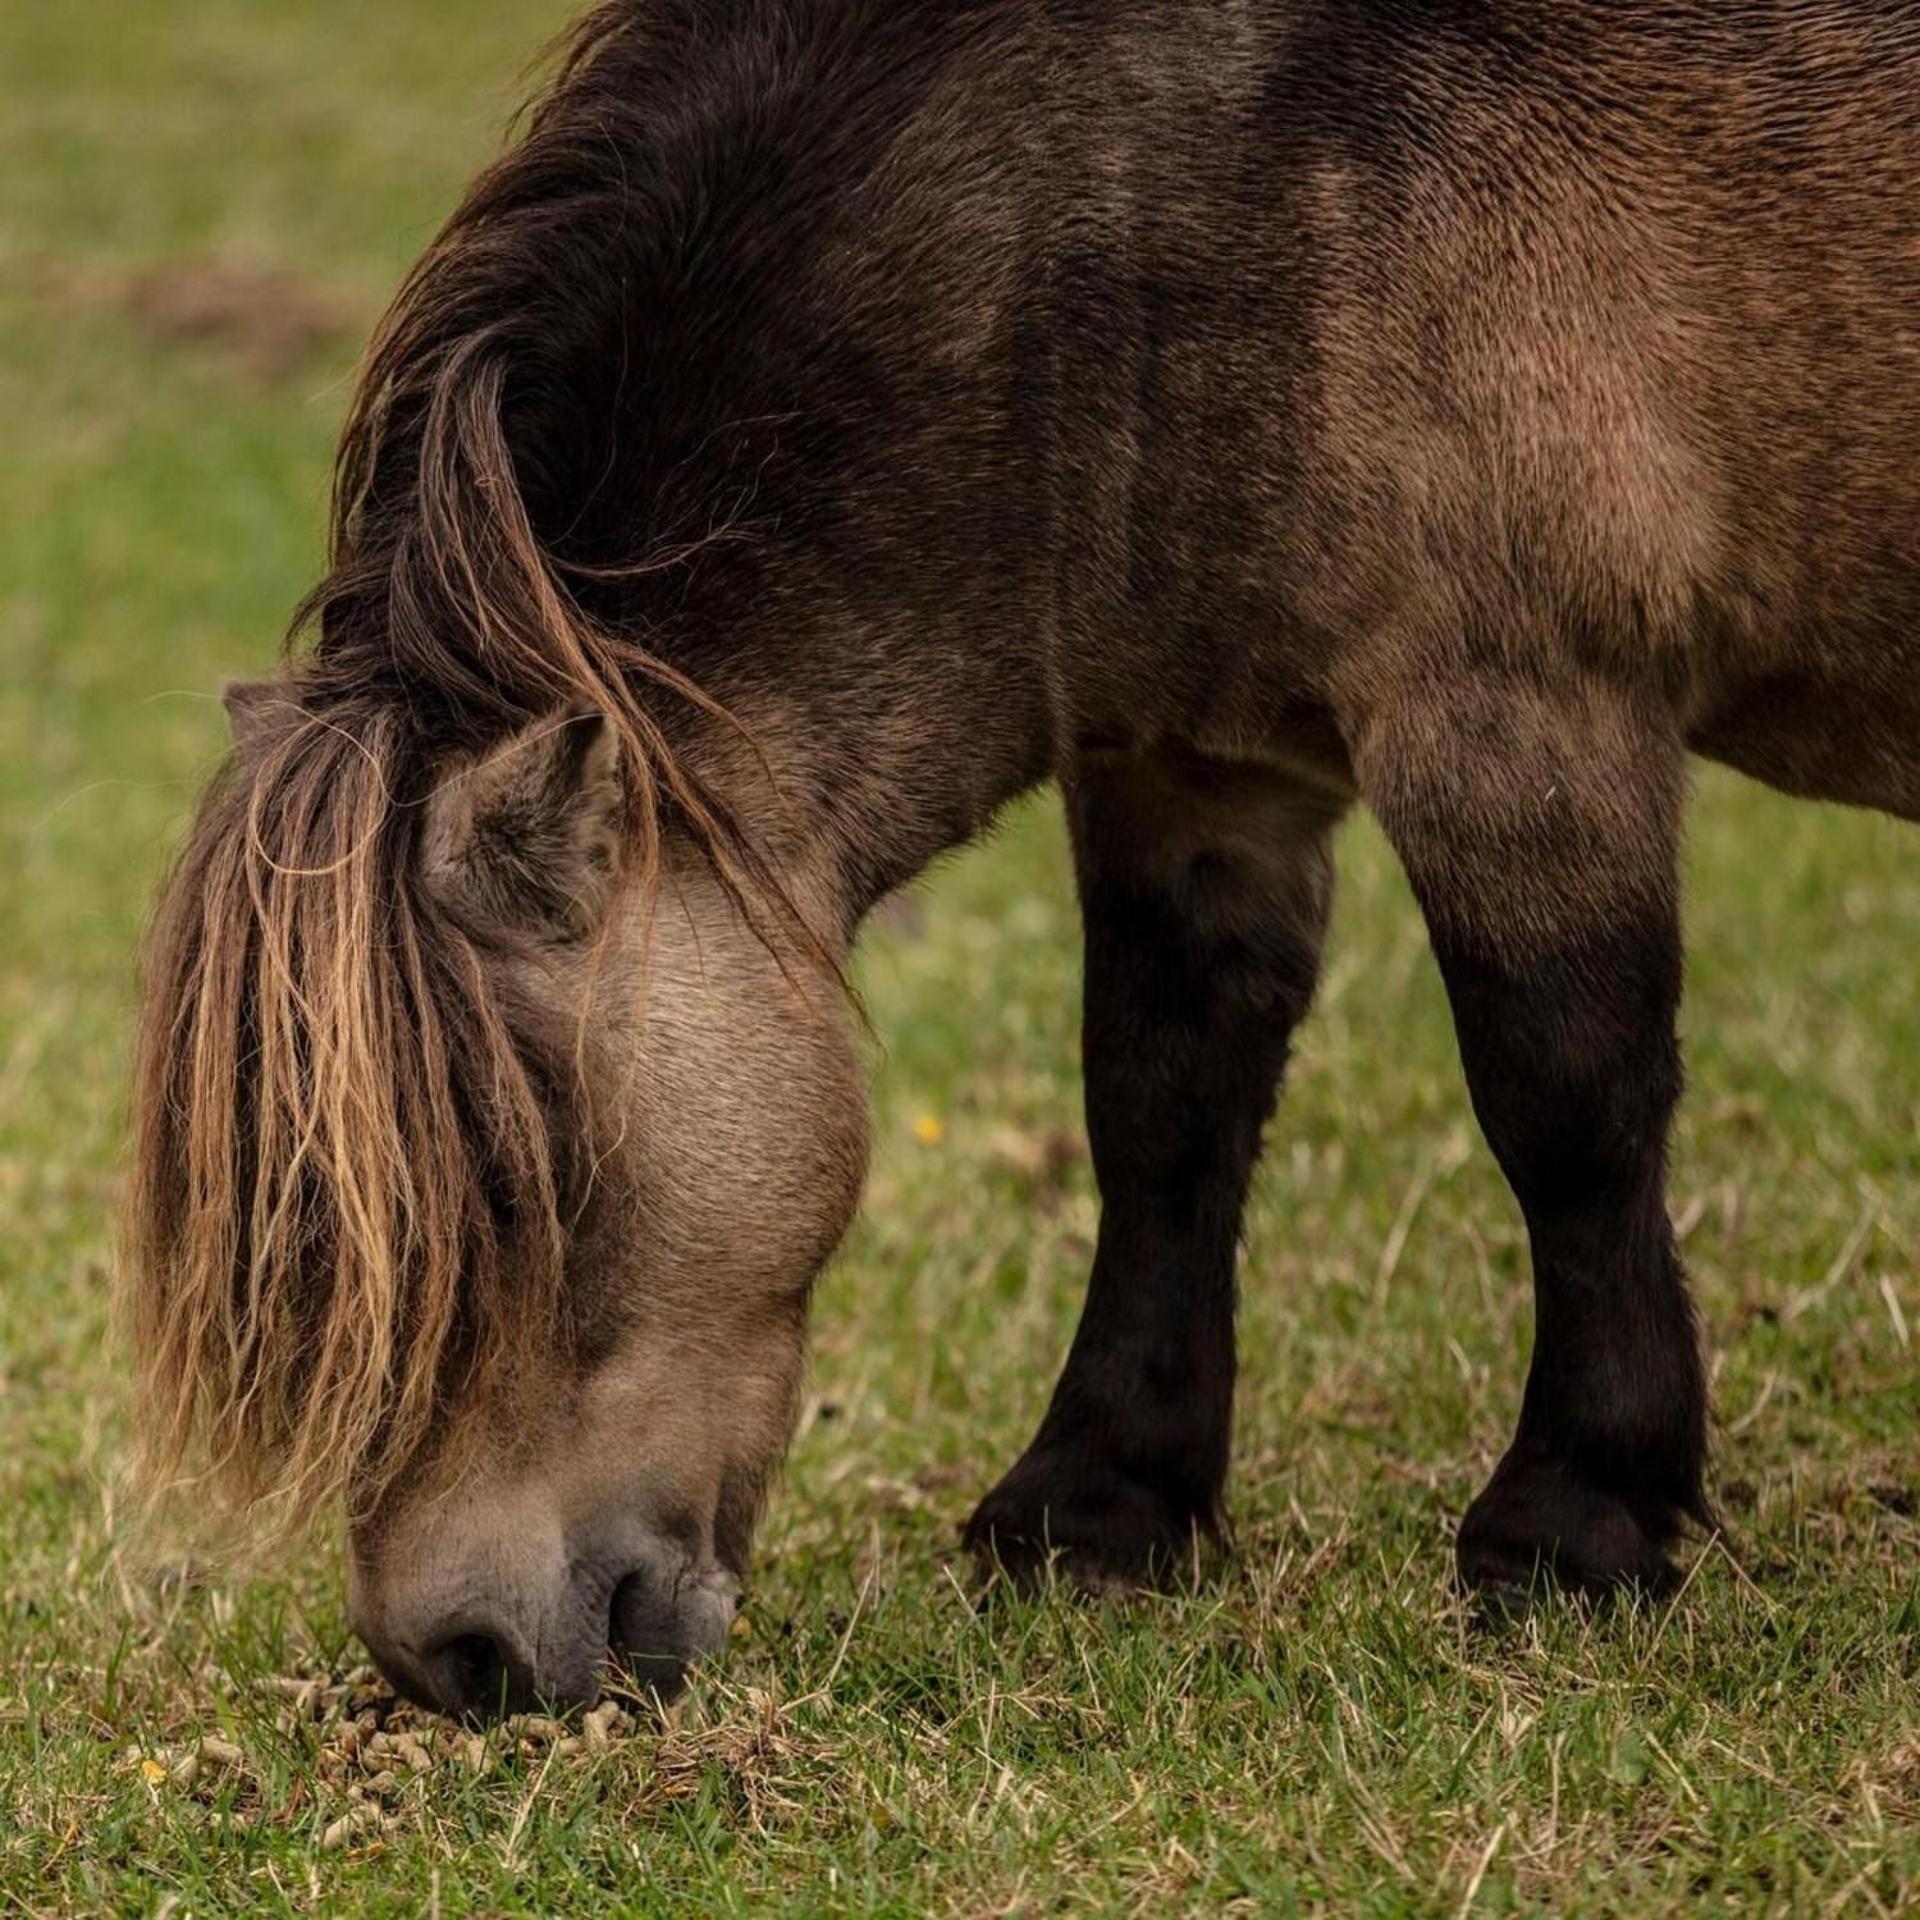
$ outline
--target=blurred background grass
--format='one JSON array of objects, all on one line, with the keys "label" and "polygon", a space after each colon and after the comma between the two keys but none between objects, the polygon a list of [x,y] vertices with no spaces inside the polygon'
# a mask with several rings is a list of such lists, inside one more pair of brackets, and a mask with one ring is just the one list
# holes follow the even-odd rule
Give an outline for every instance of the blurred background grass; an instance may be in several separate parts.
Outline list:
[{"label": "blurred background grass", "polygon": [[[584,1899],[970,1911],[1248,1903],[1391,1912],[1550,1905],[1640,1912],[1707,1899],[1753,1908],[1898,1907],[1920,1889],[1915,1260],[1920,1211],[1920,846],[1908,831],[1703,775],[1691,844],[1689,1099],[1674,1181],[1715,1372],[1722,1490],[1742,1564],[1712,1553],[1671,1620],[1541,1621],[1489,1649],[1448,1594],[1449,1529],[1507,1438],[1529,1335],[1524,1250],[1514,1210],[1470,1125],[1438,983],[1405,888],[1369,824],[1348,834],[1325,994],[1302,1044],[1248,1232],[1235,1568],[1206,1593],[1120,1611],[1006,1607],[978,1619],[948,1564],[956,1526],[1037,1420],[1071,1327],[1095,1217],[1077,1122],[1077,933],[1055,805],[1037,801],[885,916],[861,962],[874,1022],[878,1150],[867,1215],[821,1290],[814,1381],[790,1474],[769,1515],[741,1641],[693,1707],[694,1790],[653,1805],[666,1753],[644,1740],[596,1768],[538,1780],[512,1757],[455,1789],[431,1781],[377,1845],[320,1850],[331,1806],[305,1751],[258,1703],[263,1680],[351,1665],[330,1552],[277,1576],[162,1591],[116,1550],[111,1507],[118,1376],[105,1316],[135,954],[147,899],[195,788],[223,750],[219,684],[269,666],[288,611],[317,570],[330,446],[355,348],[399,275],[504,129],[528,61],[565,14],[547,0],[212,0],[190,7],[76,0],[0,12],[0,1800],[0,1899],[25,1909],[453,1904],[539,1912]],[[245,1735],[261,1774],[244,1832],[145,1779],[138,1757],[218,1727]],[[752,1766],[721,1735],[777,1725]]]}]

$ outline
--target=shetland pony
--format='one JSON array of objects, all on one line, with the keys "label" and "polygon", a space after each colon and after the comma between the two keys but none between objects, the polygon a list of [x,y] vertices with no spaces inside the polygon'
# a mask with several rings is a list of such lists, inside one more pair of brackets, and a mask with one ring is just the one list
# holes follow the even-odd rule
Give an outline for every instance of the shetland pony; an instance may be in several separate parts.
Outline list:
[{"label": "shetland pony", "polygon": [[793,1412],[810,1286],[856,1208],[867,1138],[842,961],[873,903],[1042,781],[1064,789],[1086,925],[1085,1080],[1102,1220],[1083,1319],[1040,1433],[968,1525],[983,1556],[1096,1584],[1153,1579],[1220,1526],[1233,1394],[1236,1238],[1250,1171],[1316,977],[1337,823],[1356,801],[1377,815],[1413,882],[1447,983],[1474,1107],[1529,1227],[1538,1320],[1516,1440],[1458,1531],[1459,1573],[1477,1588],[1659,1589],[1687,1524],[1707,1521],[1703,1371],[1664,1194],[1682,968],[1676,858],[1690,752],[1804,794],[1920,815],[1920,5],[1868,0],[613,0],[580,26],[518,144],[482,176],[405,284],[372,345],[341,444],[331,558],[279,678],[230,694],[237,750],[203,803],[157,913],[146,993],[127,1283],[154,1477],[289,1523],[336,1499],[351,1519],[353,1619],[398,1686],[454,1712],[591,1699],[610,1660],[663,1689],[720,1637]]}]

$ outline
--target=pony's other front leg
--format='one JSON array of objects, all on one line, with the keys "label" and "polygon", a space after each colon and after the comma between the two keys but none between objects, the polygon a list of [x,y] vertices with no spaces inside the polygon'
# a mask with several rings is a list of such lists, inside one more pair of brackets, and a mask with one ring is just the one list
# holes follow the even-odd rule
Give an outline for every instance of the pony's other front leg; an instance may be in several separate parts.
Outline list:
[{"label": "pony's other front leg", "polygon": [[1089,1292],[1067,1363],[1035,1441],[969,1521],[968,1544],[1019,1577],[1057,1557],[1068,1576],[1093,1587],[1149,1581],[1190,1561],[1199,1538],[1218,1534],[1231,1431],[1236,1256],[1243,1201],[1295,1028],[1311,1002],[1331,890],[1328,837],[1341,805],[1257,769],[1162,756],[1097,754],[1080,767],[1067,795],[1086,936],[1083,1050],[1090,1143],[1103,1209]]},{"label": "pony's other front leg", "polygon": [[1521,1205],[1530,1237],[1536,1305],[1535,1344],[1515,1441],[1459,1529],[1459,1571],[1476,1588],[1526,1589],[1545,1575],[1574,1590],[1661,1589],[1672,1577],[1668,1550],[1686,1518],[1704,1519],[1705,1396],[1695,1330],[1664,1197],[1668,1132],[1682,1077],[1676,1026],[1682,975],[1676,849],[1684,786],[1683,753],[1666,715],[1597,684],[1565,688],[1478,681],[1446,689],[1424,686],[1402,706],[1377,710],[1360,731],[1355,771],[1419,894],[1450,998],[1470,1096],[1485,1135]]}]

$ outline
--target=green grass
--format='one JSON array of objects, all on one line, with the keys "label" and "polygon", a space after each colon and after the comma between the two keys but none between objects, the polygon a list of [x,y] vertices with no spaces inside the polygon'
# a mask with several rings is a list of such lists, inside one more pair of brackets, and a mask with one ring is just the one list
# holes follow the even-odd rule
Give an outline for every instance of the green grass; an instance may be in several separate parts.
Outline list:
[{"label": "green grass", "polygon": [[[117,1543],[111,1494],[120,1372],[104,1334],[135,944],[148,894],[193,788],[222,749],[218,683],[263,666],[316,561],[326,462],[356,333],[504,122],[521,64],[560,16],[547,0],[205,0],[190,8],[76,0],[0,10],[0,1472],[0,1906],[31,1911],[571,1911],[593,1905],[953,1913],[1162,1910],[1895,1912],[1920,1901],[1920,1288],[1919,844],[1898,829],[1703,776],[1692,843],[1690,1098],[1674,1178],[1715,1375],[1722,1498],[1737,1533],[1667,1609],[1588,1622],[1566,1611],[1489,1638],[1449,1593],[1450,1529],[1508,1436],[1529,1336],[1524,1252],[1514,1211],[1470,1125],[1439,985],[1404,887],[1371,827],[1348,835],[1329,974],[1260,1183],[1247,1256],[1234,1564],[1199,1593],[1118,1607],[973,1602],[955,1529],[1037,1420],[1070,1329],[1096,1216],[1084,1164],[1035,1177],[1034,1147],[1076,1128],[1076,932],[1055,807],[1041,803],[936,877],[869,942],[860,970],[876,1023],[877,1158],[866,1217],[821,1289],[808,1408],[735,1641],[675,1725],[576,1750],[535,1728],[412,1771],[342,1749],[354,1698],[335,1553],[317,1550],[270,1579],[158,1583]],[[211,337],[191,337],[151,285],[197,286],[213,260],[265,273]],[[285,306],[317,312],[312,353],[258,350]],[[239,1750],[188,1769],[180,1756],[209,1735]],[[324,1683],[304,1705],[269,1683],[290,1676]],[[336,1828],[369,1790],[388,1816]]]}]

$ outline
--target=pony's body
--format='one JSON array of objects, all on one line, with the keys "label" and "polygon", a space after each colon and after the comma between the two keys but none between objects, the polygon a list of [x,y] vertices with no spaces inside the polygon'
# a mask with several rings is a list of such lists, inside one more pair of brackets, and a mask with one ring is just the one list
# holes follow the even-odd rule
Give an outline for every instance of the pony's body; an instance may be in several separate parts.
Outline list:
[{"label": "pony's body", "polygon": [[[617,1401],[629,1446],[729,1458],[676,1483],[690,1565],[738,1568],[797,1362],[796,1301],[838,1231],[859,1149],[839,1046],[747,956],[836,962],[871,904],[1042,779],[1066,787],[1088,930],[1088,1121],[1106,1208],[1086,1318],[1040,1439],[974,1517],[974,1540],[1015,1564],[1056,1548],[1088,1579],[1145,1574],[1216,1522],[1230,1426],[1234,1241],[1249,1168],[1317,968],[1334,824],[1356,798],[1376,811],[1412,876],[1448,982],[1476,1107],[1529,1220],[1539,1340],[1518,1442],[1461,1531],[1470,1580],[1657,1584],[1681,1520],[1703,1514],[1704,1391],[1661,1187],[1678,1067],[1677,835],[1690,749],[1803,793],[1920,814],[1920,6],[1901,4],[967,4],[663,0],[602,10],[522,146],[482,182],[395,309],[348,433],[335,573],[316,598],[321,638],[202,824],[169,908],[150,1034],[143,1228],[149,1290],[213,1301],[184,1341],[148,1311],[149,1349],[258,1490],[351,1429],[368,1637],[408,1683],[443,1700],[589,1684],[507,1616],[534,1575],[476,1576],[460,1501],[424,1508],[404,1477],[484,1418],[549,1566],[579,1563],[578,1518],[640,1497],[544,1470]],[[404,1164],[440,1111],[496,1221],[549,1218],[556,1286],[600,1331],[547,1359],[579,1413],[501,1443],[505,1388],[468,1351],[512,1305],[508,1233],[436,1267],[420,1204],[373,1225],[317,1057],[366,1093],[344,1015],[314,1041],[307,897],[236,852],[250,810],[256,856],[368,845],[422,955],[407,990],[363,1000],[433,1014],[385,1164]],[[590,1011],[570,951],[592,934],[653,1000],[611,1055],[652,1087],[630,1181],[671,1162],[677,1199],[712,1184],[699,1229],[562,1211],[552,1167],[596,1127],[534,1089],[504,1132],[461,1077]],[[643,1432],[630,1326],[702,1309],[695,1255],[725,1196],[755,1225],[732,1264],[750,1378],[751,1440]],[[348,1334],[313,1247],[360,1249],[401,1331],[376,1355]],[[728,962],[729,1001],[633,900],[665,873]],[[789,1098],[780,1127],[746,1127],[751,1084],[716,1106],[730,1021]],[[311,1417],[330,1326],[359,1391],[404,1403],[357,1427]],[[606,712],[621,758],[555,749],[555,714]],[[218,956],[241,1007],[222,1050],[197,984]],[[621,1233],[680,1248],[680,1280],[635,1279]],[[249,1086],[236,1035],[290,1047],[281,1085]],[[647,1558],[626,1547],[594,1577],[584,1619]],[[412,1298],[431,1301],[432,1351],[408,1354]],[[451,1667],[418,1644],[458,1615]],[[245,1168],[220,1232],[217,1167]],[[638,846],[645,885],[599,886]]]}]

